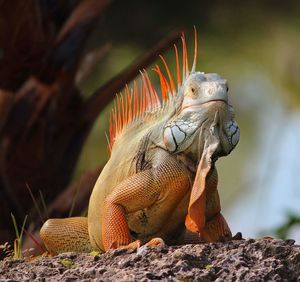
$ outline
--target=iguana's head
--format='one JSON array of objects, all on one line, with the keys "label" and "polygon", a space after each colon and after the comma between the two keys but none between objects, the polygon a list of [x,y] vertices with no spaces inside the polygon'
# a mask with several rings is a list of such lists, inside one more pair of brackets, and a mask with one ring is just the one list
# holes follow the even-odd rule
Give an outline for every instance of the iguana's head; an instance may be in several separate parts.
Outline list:
[{"label": "iguana's head", "polygon": [[219,102],[228,103],[228,90],[227,81],[219,76],[219,75],[214,73],[210,73],[206,74],[201,72],[193,72],[188,76],[186,80],[182,86],[181,90],[183,97],[183,101],[181,106],[181,110],[198,108],[198,107],[211,102]]},{"label": "iguana's head", "polygon": [[[173,77],[164,58],[160,56],[164,65],[167,76],[166,77],[158,65],[153,69],[157,72],[160,81],[162,102],[159,98],[146,71],[141,72],[141,80],[140,85],[134,84],[132,89],[126,88],[124,94],[116,97],[115,107],[111,115],[109,138],[109,147],[111,151],[116,138],[122,134],[120,132],[129,134],[130,130],[137,132],[137,128],[154,127],[160,130],[154,130],[152,138],[155,144],[165,149],[174,154],[184,152],[199,159],[201,156],[204,148],[205,142],[209,142],[209,138],[213,135],[219,140],[217,149],[214,155],[216,157],[229,154],[239,141],[239,129],[234,119],[233,109],[228,102],[228,89],[226,80],[215,74],[207,74],[200,72],[196,72],[197,52],[197,38],[195,29],[195,43],[193,64],[191,70],[189,68],[189,63],[184,35],[182,37],[182,63],[180,64],[179,60],[178,49],[174,45],[176,62],[176,81]],[[182,65],[182,71],[180,71],[180,65]]]},{"label": "iguana's head", "polygon": [[[218,149],[217,156],[225,155],[229,154],[239,141],[239,129],[234,119],[233,107],[228,103],[228,90],[227,81],[217,74],[211,73],[207,74],[200,72],[191,72],[183,83],[179,90],[179,99],[176,106],[177,110],[175,114],[164,128],[163,137],[163,141],[166,147],[170,152],[177,153],[187,151],[199,155],[203,149],[209,135],[214,134],[219,138],[220,144]],[[198,138],[196,143],[195,138]]]}]

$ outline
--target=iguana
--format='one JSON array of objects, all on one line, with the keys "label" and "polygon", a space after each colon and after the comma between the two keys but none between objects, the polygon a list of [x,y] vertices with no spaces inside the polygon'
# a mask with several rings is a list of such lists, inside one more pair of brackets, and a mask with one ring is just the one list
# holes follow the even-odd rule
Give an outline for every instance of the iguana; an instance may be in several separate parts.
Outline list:
[{"label": "iguana", "polygon": [[176,243],[185,242],[195,234],[199,241],[212,242],[232,239],[231,231],[221,213],[220,202],[217,187],[217,171],[214,164],[218,158],[229,154],[239,141],[239,128],[234,119],[233,109],[228,100],[228,89],[227,82],[217,74],[196,71],[197,51],[197,37],[195,31],[195,47],[192,67],[190,71],[184,34],[182,38],[182,72],[180,68],[178,50],[175,46],[177,88],[165,59],[160,55],[166,74],[165,76],[158,65],[154,68],[160,80],[162,103],[159,99],[146,71],[141,71],[141,84],[134,83],[131,91],[127,86],[124,93],[116,98],[115,107],[111,114],[109,147],[111,151],[110,158],[101,173],[94,187],[90,198],[87,217],[77,217],[62,219],[50,219],[45,222],[40,232],[41,237],[48,250],[53,254],[69,251],[105,251],[126,246],[129,248],[138,246],[151,240],[149,245],[154,245],[162,239],[167,243]]}]

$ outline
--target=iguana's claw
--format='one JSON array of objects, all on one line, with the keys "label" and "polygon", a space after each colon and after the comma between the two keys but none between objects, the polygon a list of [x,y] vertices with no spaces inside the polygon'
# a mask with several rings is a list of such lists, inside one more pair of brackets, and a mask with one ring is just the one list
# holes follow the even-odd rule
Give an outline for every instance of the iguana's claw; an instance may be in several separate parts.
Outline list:
[{"label": "iguana's claw", "polygon": [[131,249],[136,249],[140,248],[141,244],[141,241],[140,240],[136,240],[132,242],[127,245],[123,246],[121,246],[117,249],[122,249],[126,250]]},{"label": "iguana's claw", "polygon": [[145,244],[146,247],[164,247],[166,245],[163,239],[161,238],[157,238],[159,237],[155,238],[154,238],[150,240],[150,241]]},{"label": "iguana's claw", "polygon": [[[154,238],[152,239],[144,245],[142,246],[145,247],[163,247],[165,246],[165,242],[160,238]],[[140,240],[136,240],[124,246],[120,246],[118,249],[124,250],[133,249],[140,249],[141,247],[141,242]]]}]

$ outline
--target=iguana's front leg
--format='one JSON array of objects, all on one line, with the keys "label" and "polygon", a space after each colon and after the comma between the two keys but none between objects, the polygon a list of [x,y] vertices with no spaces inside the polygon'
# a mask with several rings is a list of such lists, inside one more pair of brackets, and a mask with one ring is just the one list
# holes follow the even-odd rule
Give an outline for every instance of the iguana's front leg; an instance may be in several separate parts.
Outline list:
[{"label": "iguana's front leg", "polygon": [[[131,241],[126,215],[157,204],[157,215],[156,222],[163,228],[164,224],[173,210],[186,193],[190,187],[190,181],[186,169],[171,157],[167,156],[163,162],[156,167],[150,169],[136,174],[128,178],[122,182],[115,188],[113,193],[109,195],[105,201],[102,216],[102,243],[105,250],[118,247],[129,244]],[[95,239],[97,234],[92,235]]]}]

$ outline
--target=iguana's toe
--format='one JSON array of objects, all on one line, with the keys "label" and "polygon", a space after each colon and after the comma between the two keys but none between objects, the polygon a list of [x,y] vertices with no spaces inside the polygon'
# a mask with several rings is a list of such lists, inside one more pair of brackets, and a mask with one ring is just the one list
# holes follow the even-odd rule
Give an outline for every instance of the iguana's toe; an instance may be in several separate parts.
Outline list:
[{"label": "iguana's toe", "polygon": [[150,247],[164,247],[166,245],[163,239],[161,238],[157,238],[159,237],[155,238],[154,238],[150,240],[150,241],[145,244],[145,246]]},{"label": "iguana's toe", "polygon": [[140,240],[136,240],[132,242],[127,245],[119,247],[118,249],[126,249],[124,250],[131,249],[137,249],[141,246],[141,242]]}]

